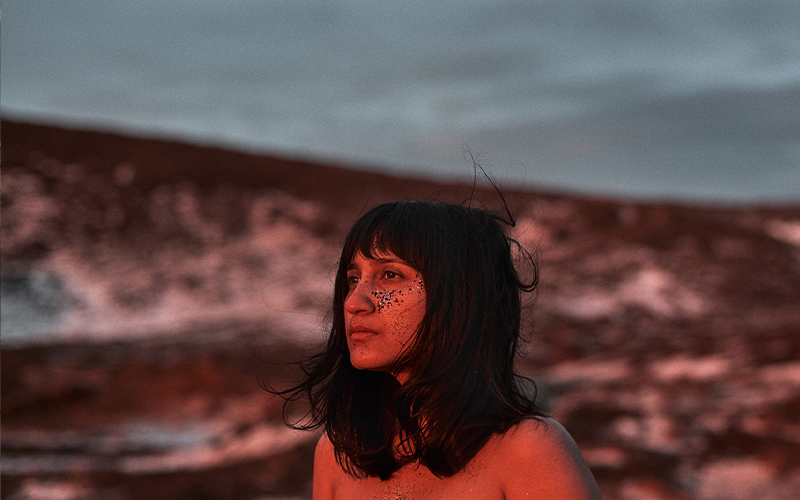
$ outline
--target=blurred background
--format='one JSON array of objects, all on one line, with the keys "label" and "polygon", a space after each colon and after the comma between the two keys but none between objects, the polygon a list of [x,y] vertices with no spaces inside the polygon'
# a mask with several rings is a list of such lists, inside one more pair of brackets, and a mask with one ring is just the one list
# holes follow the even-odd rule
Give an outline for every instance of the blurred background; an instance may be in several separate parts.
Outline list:
[{"label": "blurred background", "polygon": [[514,235],[540,256],[543,286],[526,311],[526,346],[519,370],[538,381],[541,403],[574,434],[607,499],[796,499],[800,494],[800,162],[800,3],[789,1],[459,1],[433,2],[143,0],[60,2],[6,2],[0,39],[2,87],[2,270],[2,492],[8,499],[159,498],[309,498],[315,433],[292,432],[281,423],[281,402],[259,388],[259,381],[281,387],[299,379],[295,362],[323,341],[336,260],[345,232],[363,211],[383,201],[416,197],[461,201],[474,194],[490,207],[501,208],[500,197],[483,182],[473,191],[473,157],[499,182],[518,221]]}]

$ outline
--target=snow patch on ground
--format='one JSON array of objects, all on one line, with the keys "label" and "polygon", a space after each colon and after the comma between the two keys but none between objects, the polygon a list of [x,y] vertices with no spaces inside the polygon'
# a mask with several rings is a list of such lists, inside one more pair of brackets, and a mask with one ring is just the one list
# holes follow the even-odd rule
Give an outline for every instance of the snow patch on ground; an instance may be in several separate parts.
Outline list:
[{"label": "snow patch on ground", "polygon": [[770,236],[776,239],[796,246],[800,246],[800,221],[771,220],[767,224],[765,230]]},{"label": "snow patch on ground", "polygon": [[676,318],[681,317],[696,317],[704,314],[707,308],[706,300],[700,295],[681,283],[673,274],[652,265],[645,265],[616,284],[606,287],[577,285],[568,289],[557,290],[548,301],[543,302],[543,307],[549,306],[558,312],[584,320],[596,320],[620,315],[626,308],[636,307],[641,308],[658,317]]},{"label": "snow patch on ground", "polygon": [[652,363],[650,368],[651,372],[656,380],[667,382],[672,382],[683,379],[695,381],[706,381],[719,378],[728,374],[731,368],[731,364],[729,360],[725,358],[716,356],[700,358],[692,358],[680,355]]}]

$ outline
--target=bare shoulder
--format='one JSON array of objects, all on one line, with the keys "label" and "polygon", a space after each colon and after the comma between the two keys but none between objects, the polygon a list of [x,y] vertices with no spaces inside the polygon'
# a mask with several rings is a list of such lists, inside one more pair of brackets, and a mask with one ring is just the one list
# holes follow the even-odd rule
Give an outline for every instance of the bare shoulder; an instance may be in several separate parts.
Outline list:
[{"label": "bare shoulder", "polygon": [[512,427],[497,439],[495,460],[505,496],[508,500],[518,498],[550,498],[584,500],[601,498],[594,478],[586,465],[574,440],[562,425],[550,418],[543,419],[527,419]]},{"label": "bare shoulder", "polygon": [[335,461],[334,451],[333,446],[328,437],[326,432],[325,434],[324,431],[318,440],[315,450],[315,459],[319,457],[319,455],[330,455]]},{"label": "bare shoulder", "polygon": [[522,455],[531,458],[535,456],[552,457],[563,455],[580,455],[577,445],[563,426],[553,419],[549,418],[541,419],[527,419],[513,426],[503,434],[500,441],[504,452],[515,456]]},{"label": "bare shoulder", "polygon": [[313,478],[313,499],[318,500],[333,499],[335,495],[335,488],[337,477],[343,472],[336,460],[333,446],[328,438],[326,433],[323,433],[316,446],[315,452]]}]

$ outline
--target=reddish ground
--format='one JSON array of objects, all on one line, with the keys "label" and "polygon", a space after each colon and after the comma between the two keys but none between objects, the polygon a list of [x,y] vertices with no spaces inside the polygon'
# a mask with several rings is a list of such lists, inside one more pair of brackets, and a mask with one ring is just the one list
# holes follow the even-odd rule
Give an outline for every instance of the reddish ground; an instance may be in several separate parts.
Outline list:
[{"label": "reddish ground", "polygon": [[[413,198],[464,200],[472,194],[472,186],[401,178],[349,169],[168,142],[2,121],[2,272],[7,284],[41,272],[74,287],[62,307],[107,323],[84,323],[90,337],[35,343],[9,343],[4,330],[2,358],[2,482],[5,498],[309,498],[314,435],[292,433],[281,426],[282,404],[259,387],[259,380],[281,385],[299,376],[291,361],[308,352],[308,342],[292,341],[292,327],[259,321],[261,301],[247,302],[252,293],[279,278],[293,286],[292,310],[324,310],[324,287],[314,288],[318,275],[330,269],[346,228],[364,209],[386,200]],[[518,221],[517,238],[537,251],[543,275],[537,307],[527,312],[526,334],[532,339],[519,367],[538,381],[542,403],[574,434],[607,499],[800,498],[800,206],[720,207],[637,202],[503,189]],[[155,320],[173,300],[199,311],[225,306],[193,327],[177,330]],[[318,261],[287,275],[280,274],[305,245],[320,249]],[[148,335],[132,335],[121,327],[128,320],[155,326]],[[475,193],[490,206],[500,207],[498,195],[484,184]],[[85,295],[75,283],[98,286]],[[110,319],[100,314],[105,307],[114,310]]]}]

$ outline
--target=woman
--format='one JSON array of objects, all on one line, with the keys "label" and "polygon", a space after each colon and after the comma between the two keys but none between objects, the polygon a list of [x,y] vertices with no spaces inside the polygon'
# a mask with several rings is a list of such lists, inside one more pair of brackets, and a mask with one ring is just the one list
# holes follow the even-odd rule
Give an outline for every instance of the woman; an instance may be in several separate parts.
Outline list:
[{"label": "woman", "polygon": [[531,257],[522,251],[534,274],[529,284],[522,282],[514,266],[514,251],[520,247],[505,234],[497,217],[484,210],[444,203],[414,201],[389,203],[375,207],[358,220],[346,238],[335,281],[332,329],[325,349],[306,364],[307,378],[301,385],[283,393],[289,400],[310,399],[311,424],[295,426],[306,429],[325,426],[315,452],[314,499],[453,498],[488,499],[588,499],[601,498],[594,480],[569,433],[535,406],[535,390],[528,390],[513,368],[520,335],[520,293],[534,291],[538,277]]}]

